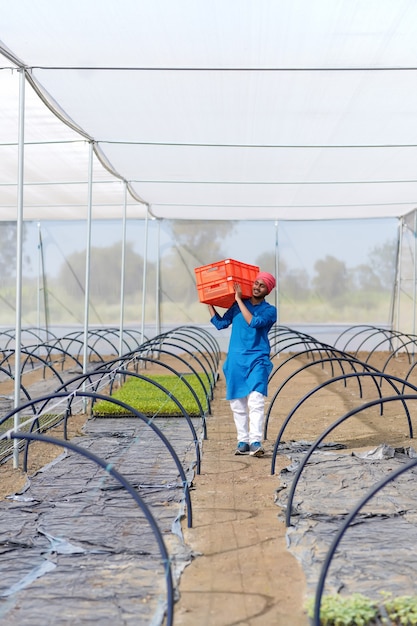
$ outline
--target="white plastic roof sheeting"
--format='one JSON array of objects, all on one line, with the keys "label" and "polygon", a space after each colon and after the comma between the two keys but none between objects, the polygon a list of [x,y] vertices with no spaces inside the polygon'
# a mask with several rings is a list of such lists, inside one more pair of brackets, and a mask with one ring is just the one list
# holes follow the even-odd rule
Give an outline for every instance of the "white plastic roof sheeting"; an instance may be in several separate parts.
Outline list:
[{"label": "white plastic roof sheeting", "polygon": [[16,219],[19,91],[19,65],[24,66],[28,79],[74,127],[70,129],[50,111],[28,83],[25,92],[25,164],[24,219],[65,219],[86,217],[89,140],[107,165],[107,170],[95,157],[93,176],[93,217],[107,218],[121,215],[125,185],[129,187],[128,217],[145,217],[147,206],[154,217],[175,219],[294,220],[395,217],[410,213],[417,205],[417,3],[413,0],[176,0],[74,0],[70,3],[51,0],[1,0],[0,46],[6,54],[0,63],[0,205],[1,219]]}]

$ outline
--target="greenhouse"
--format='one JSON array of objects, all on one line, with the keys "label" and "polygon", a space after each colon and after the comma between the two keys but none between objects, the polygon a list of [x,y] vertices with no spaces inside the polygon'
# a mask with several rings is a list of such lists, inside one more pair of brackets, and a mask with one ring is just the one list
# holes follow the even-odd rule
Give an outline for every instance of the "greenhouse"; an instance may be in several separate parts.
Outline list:
[{"label": "greenhouse", "polygon": [[[200,548],[193,529],[193,487],[199,507],[214,489],[210,474],[228,475],[230,462],[214,448],[213,438],[235,436],[220,427],[229,418],[222,369],[231,332],[217,333],[196,283],[196,269],[230,260],[274,274],[278,287],[266,298],[279,312],[270,336],[272,362],[265,433],[267,463],[244,469],[260,490],[267,487],[261,476],[273,476],[274,513],[303,573],[295,576],[299,613],[280,614],[274,588],[239,606],[235,622],[228,622],[205,603],[210,595],[201,578],[201,595],[208,626],[242,623],[285,623],[285,615],[294,614],[294,626],[306,626],[306,595],[320,600],[331,559],[328,538],[342,531],[338,520],[362,515],[352,488],[344,508],[331,495],[329,509],[318,513],[308,497],[320,502],[324,495],[304,485],[304,474],[316,485],[324,474],[329,495],[335,465],[354,486],[365,472],[362,497],[394,468],[405,490],[388,496],[389,523],[401,514],[401,537],[411,542],[414,510],[406,491],[413,475],[413,422],[417,304],[417,80],[417,7],[414,1],[280,0],[93,1],[1,0],[2,24],[0,31],[0,380],[1,468],[31,477],[0,501],[5,522],[3,573],[3,618],[18,626],[37,624],[47,601],[56,620],[69,584],[82,599],[76,611],[56,624],[91,620],[91,607],[100,597],[99,624],[143,623],[188,626],[204,622],[189,598],[198,596],[187,577]],[[374,599],[378,585],[396,596],[413,595],[414,562],[403,572],[387,554],[394,580],[366,582],[382,565],[361,564],[361,590]],[[327,584],[330,591],[356,593],[351,562],[344,562]],[[368,517],[376,516],[387,542],[397,534],[391,526],[385,530],[379,497]],[[283,458],[306,468],[294,480],[292,493]],[[220,538],[219,518],[229,525],[226,500],[210,521]],[[230,599],[215,589],[213,606],[226,608]],[[326,452],[313,450],[321,433],[329,439]],[[365,473],[370,457],[382,470]],[[357,454],[349,465],[339,449]],[[38,462],[34,451],[54,448]],[[321,475],[328,453],[333,460]],[[279,576],[271,563],[268,577]],[[242,598],[250,593],[242,581]],[[396,554],[408,553],[401,543]]]}]

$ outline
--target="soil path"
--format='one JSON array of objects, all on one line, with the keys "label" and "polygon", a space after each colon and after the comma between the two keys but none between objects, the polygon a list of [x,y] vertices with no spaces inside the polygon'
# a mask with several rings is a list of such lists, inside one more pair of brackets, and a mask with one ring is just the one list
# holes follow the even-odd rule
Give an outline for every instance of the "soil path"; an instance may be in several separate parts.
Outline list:
[{"label": "soil path", "polygon": [[[185,541],[197,555],[180,577],[180,599],[175,608],[175,626],[222,626],[243,625],[306,626],[308,620],[303,610],[304,578],[300,565],[285,547],[285,525],[278,517],[279,510],[274,503],[274,493],[279,484],[279,478],[270,474],[272,442],[265,442],[265,457],[235,456],[236,434],[228,403],[225,399],[224,383],[220,380],[216,388],[216,396],[208,422],[208,439],[203,442],[202,471],[195,479],[195,489],[192,494],[194,528],[184,530]],[[287,458],[279,458],[276,471],[288,464]]]}]

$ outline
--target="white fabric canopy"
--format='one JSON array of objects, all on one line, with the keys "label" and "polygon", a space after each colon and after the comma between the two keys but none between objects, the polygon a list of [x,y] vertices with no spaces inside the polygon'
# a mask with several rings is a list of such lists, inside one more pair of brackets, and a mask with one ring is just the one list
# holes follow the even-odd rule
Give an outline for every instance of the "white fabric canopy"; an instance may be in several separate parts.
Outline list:
[{"label": "white fabric canopy", "polygon": [[16,219],[17,151],[19,76],[16,67],[20,66],[49,104],[73,125],[71,129],[53,114],[27,83],[25,102],[25,168],[24,219],[78,219],[86,217],[89,141],[94,141],[95,150],[108,167],[95,158],[93,176],[93,217],[113,218],[121,215],[125,183],[130,187],[128,217],[144,217],[148,205],[152,216],[172,219],[295,220],[398,217],[417,208],[417,3],[413,0],[210,0],[100,0],[73,0],[70,4],[48,0],[0,0],[2,49],[9,52],[0,63],[0,209],[2,219]]}]

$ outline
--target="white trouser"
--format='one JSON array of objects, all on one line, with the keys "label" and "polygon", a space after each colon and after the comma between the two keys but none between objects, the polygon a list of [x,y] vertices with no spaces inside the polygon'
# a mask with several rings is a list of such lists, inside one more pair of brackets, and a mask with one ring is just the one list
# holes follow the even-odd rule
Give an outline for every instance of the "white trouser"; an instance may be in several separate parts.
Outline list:
[{"label": "white trouser", "polygon": [[253,391],[246,397],[229,400],[237,432],[237,438],[238,442],[247,442],[245,443],[261,442],[263,438],[264,412],[265,402],[265,396],[257,391]]}]

